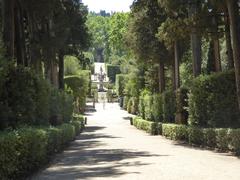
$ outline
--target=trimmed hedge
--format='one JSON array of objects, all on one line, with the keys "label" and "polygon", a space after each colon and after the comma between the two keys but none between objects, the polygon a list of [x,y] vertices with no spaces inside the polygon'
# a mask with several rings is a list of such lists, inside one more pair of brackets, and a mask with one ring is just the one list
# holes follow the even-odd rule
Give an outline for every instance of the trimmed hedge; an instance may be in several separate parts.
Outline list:
[{"label": "trimmed hedge", "polygon": [[128,101],[129,103],[130,97],[128,96],[124,96],[123,101],[123,109],[126,110],[127,110],[128,106]]},{"label": "trimmed hedge", "polygon": [[135,117],[133,120],[133,125],[137,128],[143,130],[152,135],[156,135],[161,134],[161,123],[158,123],[145,120],[139,117]]},{"label": "trimmed hedge", "polygon": [[78,75],[66,76],[64,79],[65,83],[73,92],[73,93],[76,103],[75,107],[77,108],[77,112],[83,113],[85,108],[86,102],[86,98],[89,92],[90,88],[90,71],[85,70],[78,73]]},{"label": "trimmed hedge", "polygon": [[237,101],[234,71],[227,72],[215,73],[208,76],[200,76],[194,80],[190,90],[189,103],[189,121],[190,125],[205,127],[222,128],[235,127],[240,127],[240,118]]},{"label": "trimmed hedge", "polygon": [[159,123],[145,120],[139,117],[135,117],[133,120],[133,125],[137,128],[145,131],[150,134],[155,135],[162,135],[172,140],[181,141],[185,141],[191,145],[195,145],[203,147],[216,148],[221,151],[223,152],[230,151],[234,152],[238,155],[240,155],[240,129],[234,129],[220,128],[222,129],[192,127],[185,125],[171,124]]},{"label": "trimmed hedge", "polygon": [[171,90],[167,91],[165,91],[162,96],[163,115],[163,122],[170,123],[174,123],[175,121],[176,105],[176,101],[175,92]]},{"label": "trimmed hedge", "polygon": [[175,140],[183,140],[187,142],[192,145],[204,146],[205,147],[216,148],[221,151],[232,151],[236,153],[238,155],[240,155],[240,129],[230,129],[224,128],[218,129],[208,128],[190,127],[185,125],[169,124],[162,124],[162,135],[165,136],[170,139]]},{"label": "trimmed hedge", "polygon": [[169,124],[162,124],[162,135],[170,139],[175,140],[184,140],[186,139],[188,135],[187,126],[183,125]]},{"label": "trimmed hedge", "polygon": [[138,99],[134,97],[131,97],[128,102],[127,109],[128,113],[133,114],[137,114],[138,110]]},{"label": "trimmed hedge", "polygon": [[188,116],[188,110],[187,112],[188,106],[188,96],[189,90],[186,88],[179,88],[176,92],[176,108],[175,123],[180,124],[187,124]]},{"label": "trimmed hedge", "polygon": [[33,126],[44,125],[54,125],[68,122],[71,118],[73,111],[73,98],[72,94],[64,91],[61,91],[51,86],[49,82],[41,77],[35,72],[28,68],[19,66],[17,67],[10,65],[4,68],[0,68],[0,129],[2,130],[6,128],[16,128],[23,125]]},{"label": "trimmed hedge", "polygon": [[121,73],[120,68],[120,66],[116,65],[107,64],[106,66],[107,72],[107,76],[108,76],[110,81],[112,82],[110,83],[115,83],[116,79],[116,75]]},{"label": "trimmed hedge", "polygon": [[119,97],[123,97],[125,93],[124,94],[125,85],[127,81],[127,77],[128,79],[127,75],[123,74],[117,74],[116,77],[116,85],[115,83],[116,87],[116,90],[117,94]]},{"label": "trimmed hedge", "polygon": [[27,175],[41,166],[49,161],[50,156],[56,152],[60,151],[68,142],[72,141],[79,132],[81,132],[84,126],[84,122],[81,118],[77,117],[67,124],[63,124],[59,126],[55,127],[42,128],[38,127],[24,127],[20,129],[13,131],[4,131],[0,132],[0,179],[13,179],[23,177]]}]

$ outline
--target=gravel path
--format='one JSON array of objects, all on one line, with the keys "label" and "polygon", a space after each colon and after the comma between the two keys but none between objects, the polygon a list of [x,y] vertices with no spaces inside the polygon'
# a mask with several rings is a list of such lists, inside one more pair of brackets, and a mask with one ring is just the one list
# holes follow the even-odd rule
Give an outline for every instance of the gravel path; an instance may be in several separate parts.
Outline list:
[{"label": "gravel path", "polygon": [[107,104],[104,110],[102,104],[97,104],[97,112],[88,113],[88,124],[85,132],[78,137],[76,141],[72,142],[70,146],[64,153],[57,155],[51,166],[41,172],[32,179],[41,180],[64,180],[79,179],[83,180],[96,179],[101,179],[146,180],[240,180],[240,159],[228,154],[221,154],[206,150],[187,147],[159,136],[151,136],[129,125],[128,114],[124,111],[120,110],[117,104]]}]

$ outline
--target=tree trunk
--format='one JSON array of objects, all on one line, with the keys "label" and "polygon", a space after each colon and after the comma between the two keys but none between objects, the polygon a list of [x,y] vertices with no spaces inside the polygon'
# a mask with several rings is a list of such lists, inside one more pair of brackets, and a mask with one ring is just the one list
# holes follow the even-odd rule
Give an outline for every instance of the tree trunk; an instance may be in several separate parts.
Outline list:
[{"label": "tree trunk", "polygon": [[16,0],[3,0],[3,38],[4,44],[6,48],[6,57],[12,59],[14,58],[14,45],[15,35],[14,18],[14,1]]},{"label": "tree trunk", "polygon": [[[191,38],[191,45],[193,57],[193,73],[195,77],[196,77],[201,74],[201,37],[197,34],[196,29],[195,27],[194,27],[190,36]],[[195,15],[198,11],[198,3],[196,2],[192,4],[189,10],[189,16],[191,17]]]},{"label": "tree trunk", "polygon": [[25,65],[25,39],[24,35],[23,18],[21,4],[17,1],[16,0],[15,15],[15,23],[16,41],[16,50],[17,64]]},{"label": "tree trunk", "polygon": [[224,12],[225,16],[225,35],[226,43],[227,53],[226,51],[228,62],[228,69],[233,69],[234,67],[233,53],[231,41],[230,26],[229,17],[227,9],[226,8]]},{"label": "tree trunk", "polygon": [[159,65],[159,92],[162,93],[165,91],[165,74],[164,67],[164,63],[160,62]]},{"label": "tree trunk", "polygon": [[219,41],[218,37],[215,37],[213,41],[214,49],[214,60],[215,72],[220,72],[222,70],[221,65],[220,50]]},{"label": "tree trunk", "polygon": [[64,54],[63,50],[60,50],[58,55],[59,61],[59,89],[62,89],[63,91],[64,87]]},{"label": "tree trunk", "polygon": [[238,30],[238,10],[237,1],[235,0],[226,0],[226,2],[228,10],[230,24],[231,36],[233,51],[233,55],[235,71],[236,82],[237,96],[239,108],[240,111],[240,53],[239,48],[240,50],[240,44]]},{"label": "tree trunk", "polygon": [[51,71],[51,78],[53,86],[57,88],[58,90],[59,86],[58,73],[58,64],[56,62],[52,62]]},{"label": "tree trunk", "polygon": [[175,78],[174,82],[175,82],[174,86],[175,90],[179,88],[180,86],[180,76],[179,69],[180,57],[180,53],[179,44],[176,40],[174,46],[174,58],[175,56],[174,61],[174,73],[175,71],[174,76],[175,74],[174,80]]}]

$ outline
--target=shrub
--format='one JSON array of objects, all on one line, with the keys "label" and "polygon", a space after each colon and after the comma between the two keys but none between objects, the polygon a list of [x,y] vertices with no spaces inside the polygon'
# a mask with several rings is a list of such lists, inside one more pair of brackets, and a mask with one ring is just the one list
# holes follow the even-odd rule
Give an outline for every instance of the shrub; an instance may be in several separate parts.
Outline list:
[{"label": "shrub", "polygon": [[0,129],[3,129],[7,127],[11,127],[16,128],[16,127],[24,124],[27,125],[49,125],[49,123],[54,122],[58,123],[67,122],[71,119],[71,115],[73,110],[72,105],[73,100],[71,95],[65,93],[65,92],[52,88],[50,84],[45,80],[28,68],[19,66],[19,67],[10,66],[6,72],[3,75],[0,68],[1,79],[0,82],[1,87],[0,96]]},{"label": "shrub", "polygon": [[23,128],[19,130],[18,131],[19,135],[20,139],[19,138],[21,145],[20,143],[19,150],[20,155],[19,158],[21,171],[24,172],[30,171],[35,169],[47,161],[47,145],[48,140],[47,133],[44,129],[32,128]]},{"label": "shrub", "polygon": [[149,121],[147,121],[139,117],[135,117],[133,120],[133,125],[137,128],[143,130],[152,135],[156,135],[161,132],[161,129],[158,128],[162,128],[161,127],[160,123],[153,122]]},{"label": "shrub", "polygon": [[48,161],[50,156],[54,153],[59,151],[63,148],[65,144],[74,139],[78,130],[75,127],[77,120],[81,125],[81,129],[83,128],[83,124],[81,118],[79,118],[74,120],[74,126],[72,123],[64,124],[60,125],[62,126],[52,127],[39,128],[33,127],[26,127],[19,129],[15,131],[2,131],[0,134],[0,179],[20,179],[24,176],[35,170]]},{"label": "shrub", "polygon": [[116,65],[113,65],[107,64],[107,76],[108,76],[110,81],[113,83],[115,83],[116,79],[116,75],[121,73],[120,70],[120,66]]},{"label": "shrub", "polygon": [[139,99],[139,108],[138,106],[139,111],[139,115],[144,119],[145,119],[145,107],[144,98],[146,94],[150,94],[149,93],[147,90],[143,90],[140,94]]},{"label": "shrub", "polygon": [[127,110],[128,103],[130,98],[129,96],[124,96],[123,103],[123,109]]},{"label": "shrub", "polygon": [[201,76],[194,80],[192,84],[189,99],[189,123],[192,125],[196,125],[204,127],[240,127],[240,121],[237,101],[234,71],[229,72],[215,73],[211,75],[207,76]]},{"label": "shrub", "polygon": [[228,149],[229,137],[228,130],[230,129],[222,128],[220,129],[216,129],[216,136],[217,148],[222,151],[227,151]]},{"label": "shrub", "polygon": [[133,97],[131,97],[128,102],[128,104],[127,109],[128,113],[135,114],[137,114],[138,110],[138,102],[137,98]]},{"label": "shrub", "polygon": [[68,87],[70,87],[73,92],[73,95],[75,99],[76,103],[76,108],[80,113],[84,112],[86,102],[86,98],[89,91],[89,80],[90,82],[89,75],[89,71],[81,71],[78,75],[68,76],[65,77],[65,82]]},{"label": "shrub", "polygon": [[0,135],[0,179],[7,179],[9,176],[9,178],[13,175],[18,171],[20,162],[19,161],[19,157],[20,155],[18,151],[17,150],[20,144],[19,137],[17,133],[13,131],[14,132],[1,132]]},{"label": "shrub", "polygon": [[152,106],[152,116],[154,121],[161,122],[163,121],[163,112],[162,95],[160,94],[153,94],[152,99],[153,99]]},{"label": "shrub", "polygon": [[176,92],[176,111],[175,122],[178,124],[187,124],[188,114],[188,110],[187,112],[188,106],[188,89],[184,88],[179,88]]},{"label": "shrub", "polygon": [[232,151],[236,152],[237,155],[240,155],[240,129],[233,129],[229,130],[229,139],[230,137],[229,147]]},{"label": "shrub", "polygon": [[119,97],[123,97],[124,95],[124,91],[125,85],[127,81],[127,76],[124,74],[117,74],[116,77],[116,90],[117,94]]},{"label": "shrub", "polygon": [[201,128],[195,127],[189,127],[188,130],[188,140],[190,144],[201,145],[202,145],[204,141],[203,130]]},{"label": "shrub", "polygon": [[52,88],[51,92],[50,107],[50,123],[53,125],[59,125],[65,122],[65,123],[70,121],[72,116],[73,110],[73,96],[70,94],[65,93],[67,92],[56,90],[58,89]]},{"label": "shrub", "polygon": [[211,128],[205,128],[204,130],[203,128],[204,140],[204,144],[205,146],[213,148],[216,147],[216,142],[217,144],[216,139],[216,133],[215,129]]},{"label": "shrub", "polygon": [[186,125],[182,125],[170,124],[162,124],[162,132],[163,136],[167,137],[168,138],[174,140],[186,140],[188,135],[188,129]]},{"label": "shrub", "polygon": [[153,99],[151,95],[152,94],[145,94],[143,101],[145,103],[143,104],[144,108],[145,119],[147,120],[151,120],[151,121],[153,120],[153,116],[152,109]]},{"label": "shrub", "polygon": [[165,91],[162,96],[163,100],[163,122],[174,123],[175,121],[176,104],[176,100],[174,91]]}]

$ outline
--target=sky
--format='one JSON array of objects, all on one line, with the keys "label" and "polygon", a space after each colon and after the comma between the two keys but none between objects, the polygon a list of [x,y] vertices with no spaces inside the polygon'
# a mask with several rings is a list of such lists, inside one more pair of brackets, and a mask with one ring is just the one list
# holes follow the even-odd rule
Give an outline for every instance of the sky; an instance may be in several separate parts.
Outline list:
[{"label": "sky", "polygon": [[98,12],[101,10],[106,10],[108,12],[114,11],[119,12],[126,12],[130,11],[130,5],[132,4],[133,0],[82,0],[83,3],[88,6],[89,10],[89,11],[93,11]]}]

